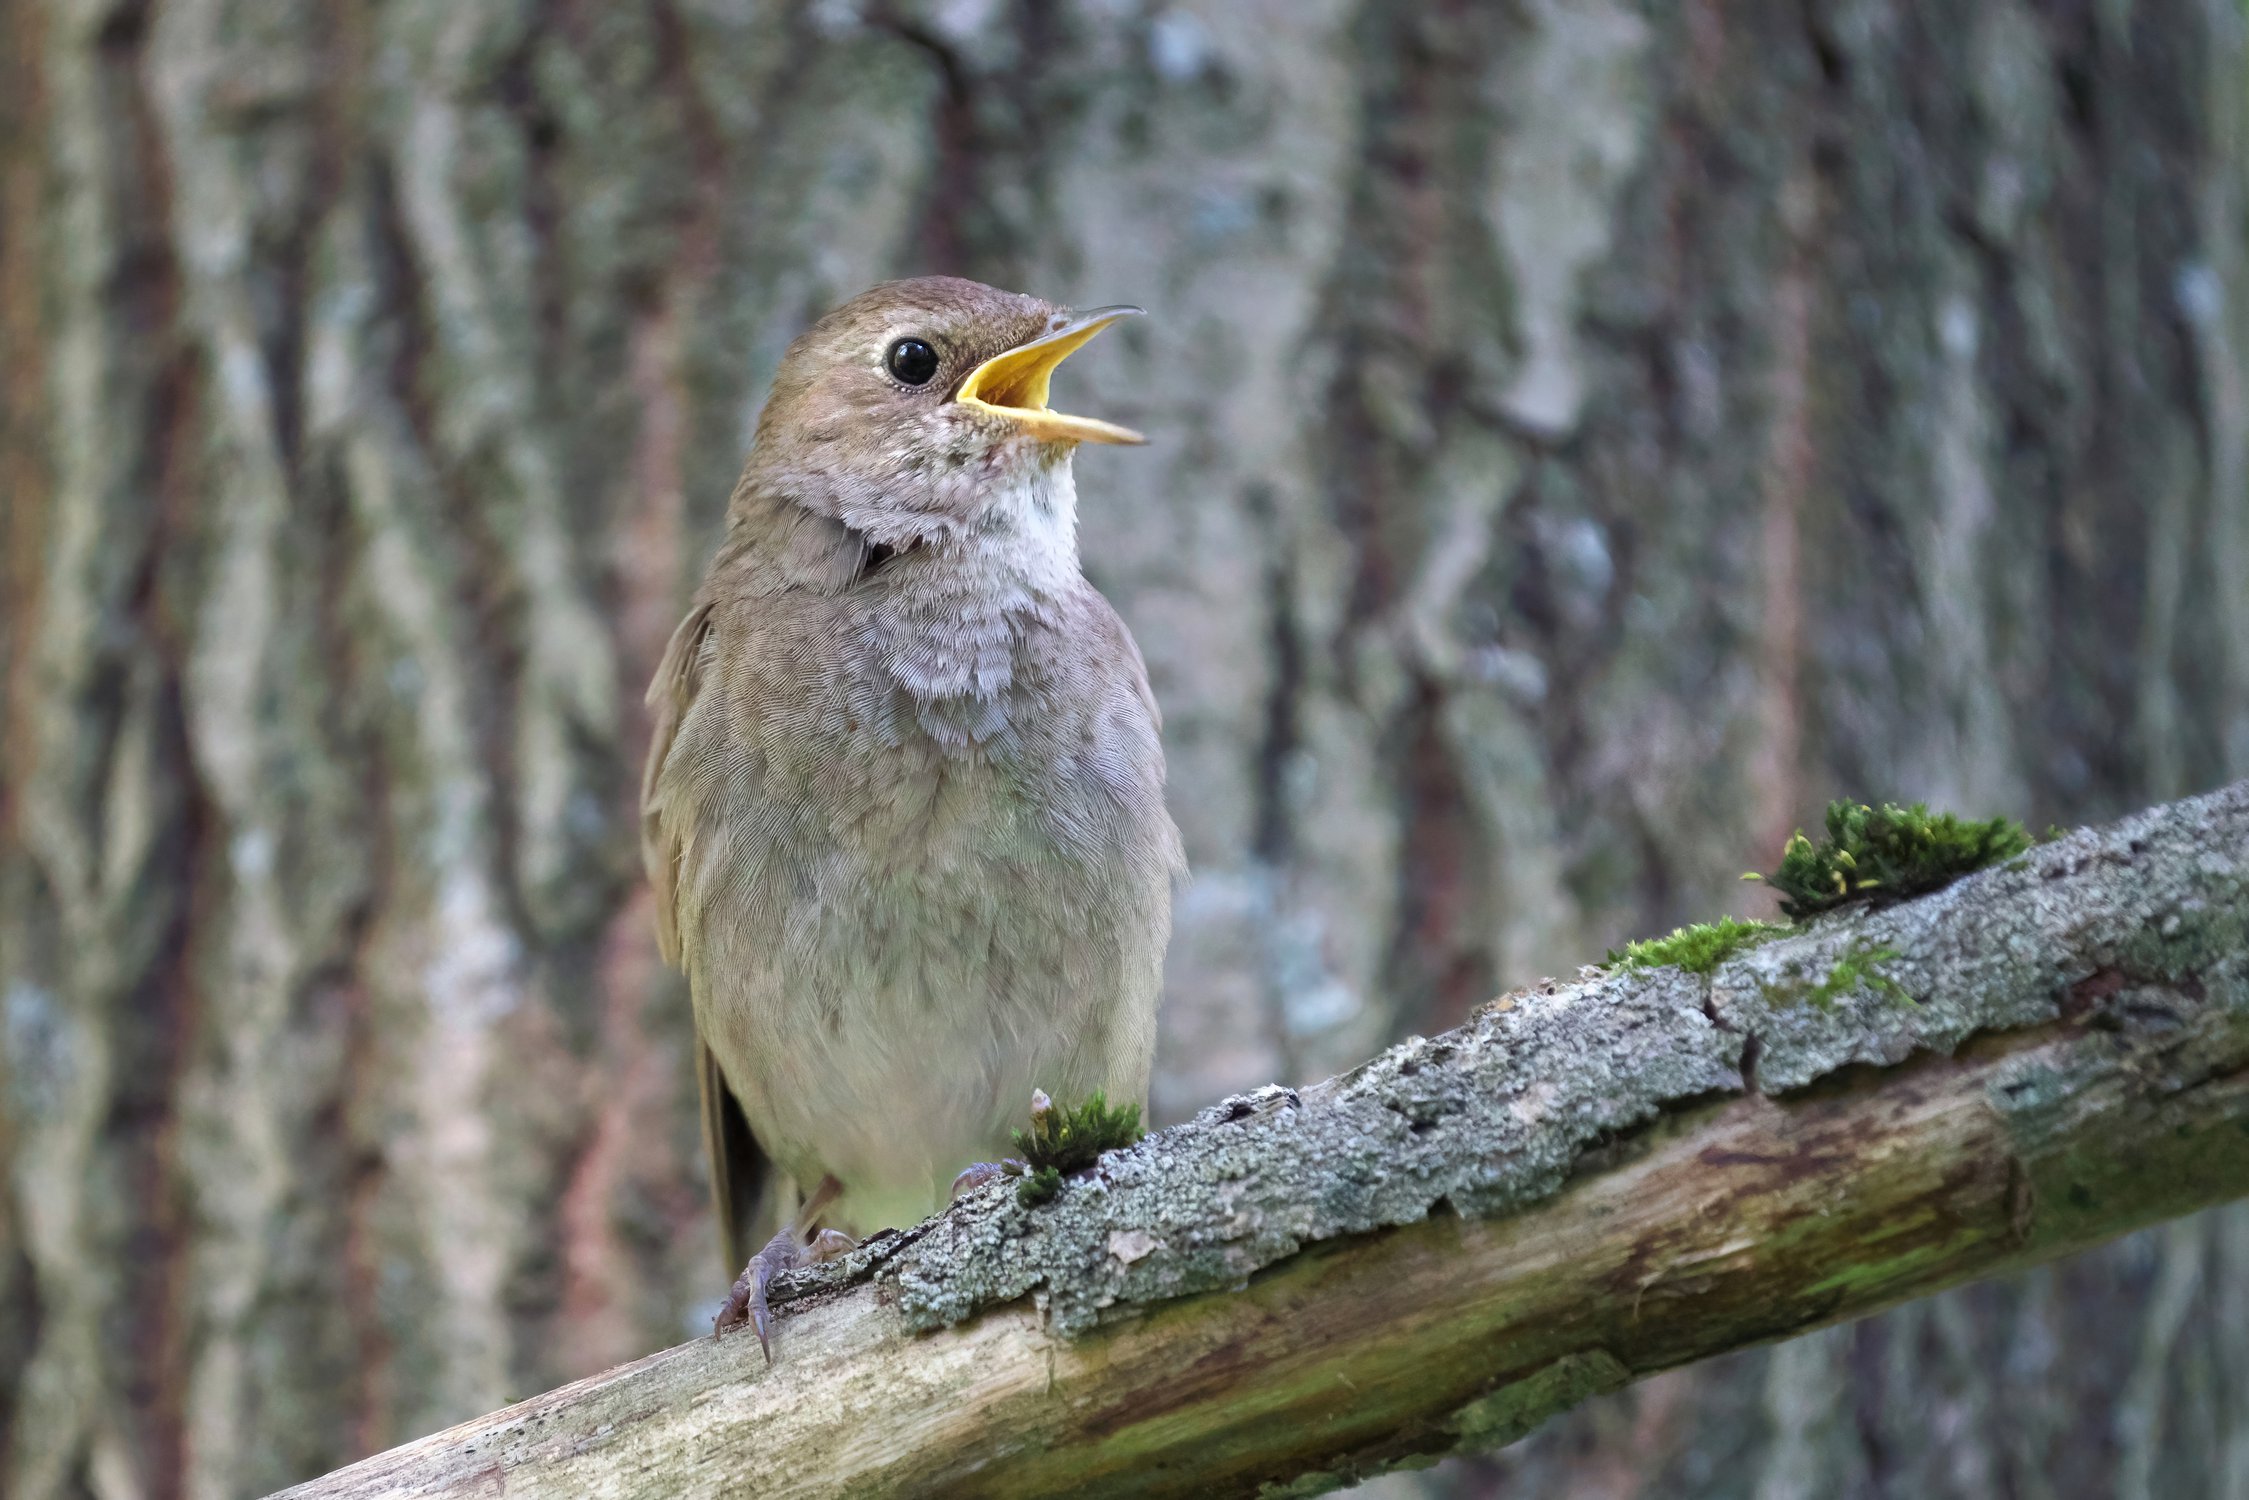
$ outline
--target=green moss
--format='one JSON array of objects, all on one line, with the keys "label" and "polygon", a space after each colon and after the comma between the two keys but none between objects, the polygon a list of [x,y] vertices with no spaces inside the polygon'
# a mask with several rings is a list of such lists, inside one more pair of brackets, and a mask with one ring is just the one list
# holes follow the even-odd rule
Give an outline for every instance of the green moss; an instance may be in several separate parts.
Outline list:
[{"label": "green moss", "polygon": [[1611,950],[1604,961],[1608,966],[1626,970],[1670,966],[1698,974],[1708,974],[1733,954],[1789,931],[1786,925],[1724,917],[1714,922],[1681,927],[1665,937],[1629,942],[1622,950]]},{"label": "green moss", "polygon": [[1910,994],[1897,983],[1881,972],[1879,966],[1898,957],[1896,949],[1884,948],[1855,950],[1837,962],[1826,978],[1809,993],[1814,1004],[1828,1005],[1843,995],[1865,989],[1909,1003],[1914,1003]]},{"label": "green moss", "polygon": [[1035,1207],[1050,1201],[1059,1194],[1063,1179],[1060,1171],[1051,1167],[1040,1167],[1033,1170],[1018,1183],[1016,1194],[1018,1202],[1026,1207]]},{"label": "green moss", "polygon": [[1104,1152],[1129,1146],[1143,1137],[1138,1105],[1111,1108],[1099,1091],[1076,1108],[1055,1105],[1043,1092],[1034,1092],[1030,1130],[1014,1132],[1013,1141],[1018,1154],[1030,1170],[1017,1189],[1018,1201],[1030,1207],[1050,1200],[1059,1192],[1063,1176],[1092,1166]]},{"label": "green moss", "polygon": [[[1858,948],[1842,957],[1819,983],[1801,992],[1800,1000],[1822,1007],[1830,1006],[1839,998],[1864,989],[1907,1004],[1919,1003],[1901,985],[1881,972],[1879,966],[1900,956],[1894,948]],[[1775,998],[1768,989],[1768,999]]]},{"label": "green moss", "polygon": [[2033,843],[2020,823],[2004,817],[1970,821],[1949,813],[1932,814],[1923,804],[1875,806],[1841,801],[1830,803],[1826,818],[1827,837],[1815,843],[1799,831],[1788,841],[1778,870],[1762,877],[1780,893],[1782,912],[1798,920],[1856,900],[1897,900],[1935,890],[1972,871],[2022,855]]}]

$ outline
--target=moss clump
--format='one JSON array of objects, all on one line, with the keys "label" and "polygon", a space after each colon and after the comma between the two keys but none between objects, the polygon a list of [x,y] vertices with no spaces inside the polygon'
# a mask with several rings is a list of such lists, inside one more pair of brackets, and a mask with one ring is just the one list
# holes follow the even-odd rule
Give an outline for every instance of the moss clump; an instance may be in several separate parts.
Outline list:
[{"label": "moss clump", "polygon": [[1048,1201],[1059,1193],[1063,1176],[1092,1166],[1105,1152],[1134,1144],[1144,1136],[1137,1104],[1113,1108],[1098,1091],[1076,1109],[1055,1105],[1041,1090],[1033,1095],[1030,1130],[1014,1132],[1014,1146],[1029,1171],[1017,1188],[1018,1201],[1031,1207]]},{"label": "moss clump", "polygon": [[1032,1169],[1018,1184],[1016,1192],[1018,1202],[1027,1207],[1035,1207],[1050,1201],[1060,1193],[1063,1178],[1059,1170],[1050,1167]]},{"label": "moss clump", "polygon": [[1816,843],[1799,831],[1787,842],[1778,871],[1758,877],[1775,886],[1783,913],[1798,921],[1854,900],[1897,900],[1935,890],[1972,871],[2025,854],[2033,842],[2021,824],[2006,817],[1967,821],[1949,813],[1933,814],[1922,804],[1873,806],[1839,800],[1830,804],[1826,818],[1827,837]]},{"label": "moss clump", "polygon": [[1622,950],[1610,950],[1604,961],[1610,967],[1626,970],[1670,966],[1697,974],[1708,974],[1734,953],[1789,931],[1785,924],[1723,917],[1714,922],[1682,927],[1665,937],[1628,942]]}]

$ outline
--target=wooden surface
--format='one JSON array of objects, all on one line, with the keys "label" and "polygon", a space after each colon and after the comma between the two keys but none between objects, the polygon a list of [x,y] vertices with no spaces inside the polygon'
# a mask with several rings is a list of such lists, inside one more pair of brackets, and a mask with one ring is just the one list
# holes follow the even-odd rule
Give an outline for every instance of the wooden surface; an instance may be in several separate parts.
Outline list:
[{"label": "wooden surface", "polygon": [[[1447,1036],[1409,1043],[1318,1089],[1243,1096],[1109,1159],[1047,1210],[1022,1210],[1002,1186],[794,1284],[769,1370],[749,1337],[692,1343],[435,1435],[285,1493],[296,1498],[443,1495],[1234,1495],[1277,1485],[1302,1494],[1430,1455],[1503,1443],[1586,1396],[1677,1365],[1869,1312],[2249,1192],[2249,783],[2055,843],[1915,904],[1838,918],[1732,959],[1706,979],[1662,969],[1505,996]],[[1837,963],[1854,958],[1881,982],[1834,988]]]}]

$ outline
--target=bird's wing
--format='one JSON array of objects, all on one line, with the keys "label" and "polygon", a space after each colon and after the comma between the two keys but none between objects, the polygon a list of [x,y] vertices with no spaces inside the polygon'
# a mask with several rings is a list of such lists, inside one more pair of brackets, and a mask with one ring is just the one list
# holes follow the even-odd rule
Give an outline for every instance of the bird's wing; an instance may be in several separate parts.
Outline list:
[{"label": "bird's wing", "polygon": [[[665,960],[685,968],[678,909],[678,879],[692,834],[690,819],[670,796],[666,766],[674,742],[702,684],[711,624],[709,603],[699,603],[675,631],[647,695],[653,730],[642,793],[643,854],[655,893],[660,943]],[[756,1246],[761,1207],[773,1174],[771,1162],[758,1144],[713,1052],[697,1031],[696,1066],[704,1140],[710,1160],[713,1206],[728,1275],[742,1269]]]},{"label": "bird's wing", "polygon": [[711,1164],[711,1187],[714,1215],[719,1230],[727,1274],[732,1275],[743,1269],[759,1244],[761,1210],[773,1173],[773,1164],[756,1142],[747,1120],[711,1049],[698,1038],[696,1052],[703,1135]]},{"label": "bird's wing", "polygon": [[665,771],[680,727],[694,703],[704,675],[704,660],[712,625],[710,603],[699,601],[673,633],[645,698],[651,714],[652,734],[644,771],[641,799],[643,856],[655,894],[660,947],[665,961],[684,968],[677,909],[678,878],[689,835],[687,821],[666,794],[670,784]]}]

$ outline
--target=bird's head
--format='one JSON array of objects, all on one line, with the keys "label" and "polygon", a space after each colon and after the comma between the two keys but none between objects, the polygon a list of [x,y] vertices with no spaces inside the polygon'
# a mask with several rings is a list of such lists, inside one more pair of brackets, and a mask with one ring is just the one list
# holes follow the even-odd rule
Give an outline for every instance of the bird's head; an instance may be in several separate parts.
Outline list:
[{"label": "bird's head", "polygon": [[1145,439],[1128,428],[1051,409],[1048,381],[1061,362],[1111,324],[1142,310],[1121,306],[1075,311],[964,279],[931,277],[880,284],[825,315],[790,346],[779,366],[745,476],[745,487],[841,522],[874,544],[891,548],[1011,523],[1021,506],[1069,505],[1068,458],[1078,443],[1139,444]]}]

